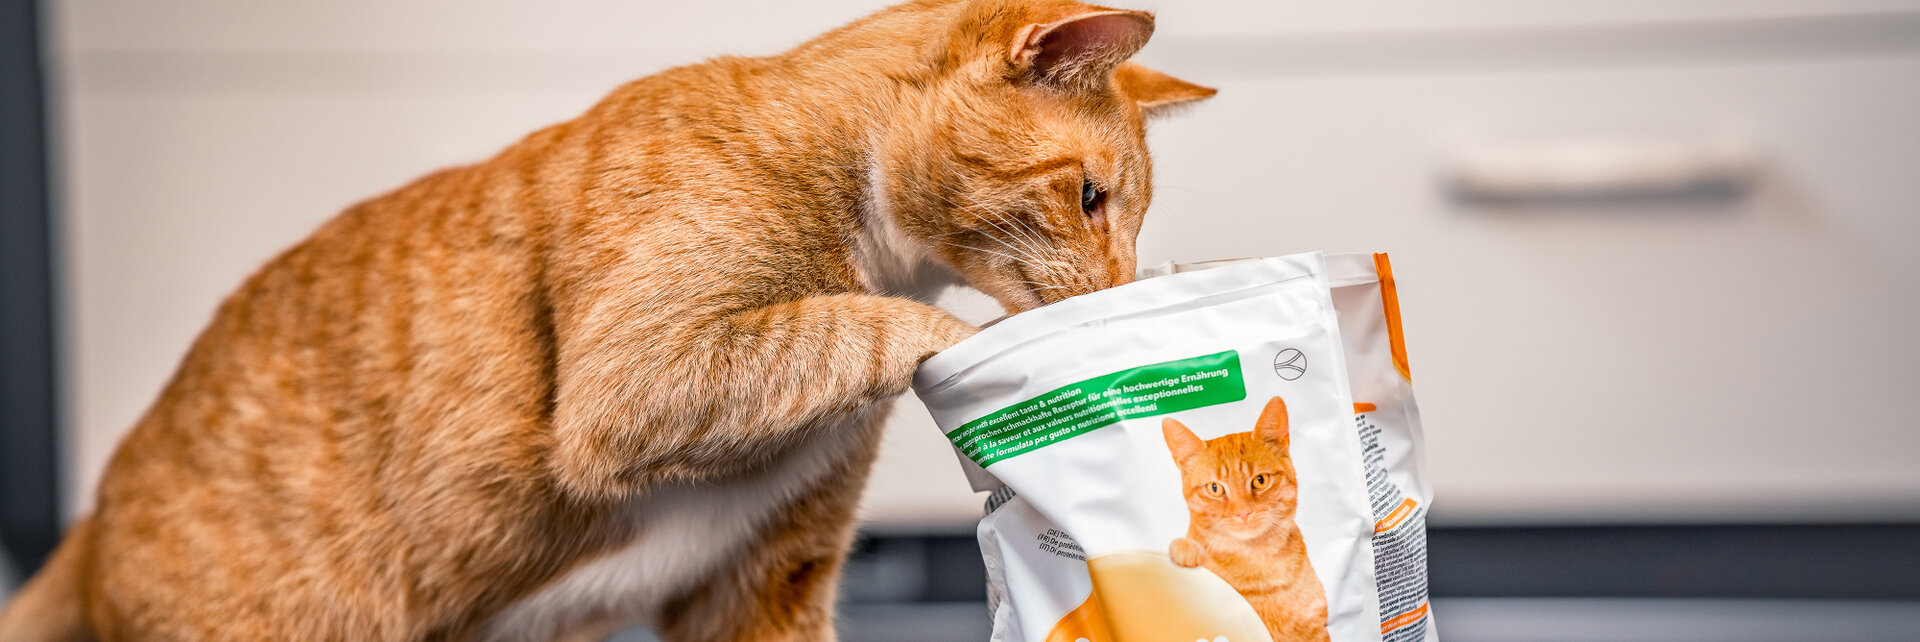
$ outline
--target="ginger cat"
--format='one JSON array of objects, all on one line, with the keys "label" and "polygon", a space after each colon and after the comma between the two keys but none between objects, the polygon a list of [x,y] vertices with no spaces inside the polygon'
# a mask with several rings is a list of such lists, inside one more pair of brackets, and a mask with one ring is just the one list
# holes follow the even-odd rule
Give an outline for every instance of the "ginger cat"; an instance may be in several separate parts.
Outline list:
[{"label": "ginger cat", "polygon": [[535,133],[488,161],[438,172],[348,210],[263,267],[226,300],[153,406],[120,445],[101,482],[94,509],[0,617],[0,640],[589,640],[629,623],[650,622],[668,640],[831,640],[834,588],[883,417],[919,362],[976,329],[905,294],[914,283],[954,274],[1015,312],[1132,280],[1135,238],[1152,193],[1143,119],[1214,92],[1126,62],[1152,34],[1152,15],[1051,0],[926,1],[894,6],[770,58],[718,58],[627,83],[580,117]]},{"label": "ginger cat", "polygon": [[1184,425],[1171,418],[1163,419],[1163,434],[1182,475],[1185,498],[1191,514],[1188,536],[1171,541],[1169,555],[1177,565],[1188,567],[1203,566],[1223,578],[1255,608],[1275,641],[1328,641],[1326,598],[1294,519],[1299,489],[1289,450],[1288,417],[1285,402],[1277,396],[1265,406],[1253,430],[1202,441]]}]

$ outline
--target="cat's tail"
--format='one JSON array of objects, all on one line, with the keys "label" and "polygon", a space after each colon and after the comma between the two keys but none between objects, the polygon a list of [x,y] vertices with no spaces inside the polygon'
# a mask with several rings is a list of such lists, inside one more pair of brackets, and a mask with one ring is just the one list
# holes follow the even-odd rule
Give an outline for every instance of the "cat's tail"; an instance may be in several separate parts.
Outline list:
[{"label": "cat's tail", "polygon": [[0,639],[9,642],[83,642],[94,639],[88,619],[85,586],[85,568],[91,541],[90,520],[82,520],[71,528],[42,569],[27,582],[0,611]]}]

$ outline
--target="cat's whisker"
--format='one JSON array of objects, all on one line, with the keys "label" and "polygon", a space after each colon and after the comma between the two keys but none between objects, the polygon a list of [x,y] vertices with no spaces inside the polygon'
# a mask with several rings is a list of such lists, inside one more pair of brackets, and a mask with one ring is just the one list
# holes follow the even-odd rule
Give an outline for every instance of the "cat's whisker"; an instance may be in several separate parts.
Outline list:
[{"label": "cat's whisker", "polygon": [[1034,246],[1038,251],[1045,236],[1025,223],[1024,219],[986,208],[970,195],[965,193],[959,193],[958,196],[968,201],[974,207],[992,212],[999,218],[1013,227],[1013,231],[1022,241]]},{"label": "cat's whisker", "polygon": [[1002,245],[1025,257],[1025,263],[1032,264],[1039,264],[1045,262],[1034,250],[1029,247],[1018,247],[1002,239],[989,237]]},{"label": "cat's whisker", "polygon": [[1034,243],[1038,244],[1038,240],[1043,236],[1039,231],[1030,227],[1025,220],[1017,217],[1008,217],[1009,224],[1014,226],[1019,230],[1026,232],[1030,237]]},{"label": "cat's whisker", "polygon": [[[1025,248],[1014,248],[1011,243],[1001,242],[1009,248],[1030,256],[1037,262],[1040,255],[1045,254],[1044,245],[1038,232],[1028,227],[1016,217],[1012,217],[987,207],[966,193],[957,192],[953,194],[968,202],[965,206],[942,194],[935,194],[949,205],[963,212],[971,214],[985,221],[1022,244]],[[1000,226],[1001,222],[1007,223],[1006,227]]]},{"label": "cat's whisker", "polygon": [[943,242],[943,244],[953,247],[990,254],[1006,258],[1017,263],[1025,263],[1026,261],[1021,258],[992,250],[985,249],[963,244]]},{"label": "cat's whisker", "polygon": [[[990,235],[985,236],[1010,250],[1025,257],[1019,262],[1036,264],[1042,262],[1039,254],[1033,246],[1024,242],[1020,245],[1016,245],[1005,239]],[[1011,235],[1015,234],[995,223],[993,219],[982,216],[981,219],[998,229]],[[1018,240],[1017,234],[1014,239]]]},{"label": "cat's whisker", "polygon": [[[1039,262],[1039,255],[1042,251],[1033,241],[1016,231],[1000,225],[995,219],[1005,220],[998,214],[983,207],[978,208],[961,205],[944,195],[935,194],[949,205],[965,213],[971,214],[988,223],[998,230],[1012,237],[1023,245],[1018,246],[996,237],[989,236],[1010,250],[1029,257],[1021,262]],[[961,194],[962,198],[972,201],[971,197]]]},{"label": "cat's whisker", "polygon": [[1036,254],[1044,252],[1040,249],[1039,233],[1031,229],[1019,217],[1003,216],[1002,220],[1012,227],[1017,236],[1035,250]]},{"label": "cat's whisker", "polygon": [[993,214],[995,219],[1007,223],[1010,228],[1008,232],[1021,242],[1029,247],[1036,255],[1045,253],[1043,235],[1026,224],[1022,219],[1004,213],[991,210],[983,207],[969,195],[959,194],[961,198],[968,200],[981,209]]}]

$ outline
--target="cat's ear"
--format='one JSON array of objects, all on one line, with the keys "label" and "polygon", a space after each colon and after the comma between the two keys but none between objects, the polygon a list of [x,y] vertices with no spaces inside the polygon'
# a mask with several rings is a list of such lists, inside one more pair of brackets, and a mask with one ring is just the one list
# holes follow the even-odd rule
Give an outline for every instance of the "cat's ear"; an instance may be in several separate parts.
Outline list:
[{"label": "cat's ear", "polygon": [[1198,101],[1211,97],[1217,93],[1216,89],[1195,84],[1176,78],[1133,62],[1124,62],[1114,71],[1115,84],[1122,95],[1136,102],[1146,117],[1151,118],[1161,116]]},{"label": "cat's ear", "polygon": [[1199,454],[1204,448],[1204,442],[1197,437],[1192,431],[1178,421],[1171,418],[1164,418],[1163,423],[1163,433],[1169,449],[1177,463],[1184,462],[1191,457]]},{"label": "cat's ear", "polygon": [[1153,14],[1137,11],[1090,8],[1091,10],[1044,24],[1029,24],[1017,30],[1009,54],[1011,63],[1032,81],[1063,88],[1076,89],[1097,87],[1121,64],[1146,44],[1154,29]]},{"label": "cat's ear", "polygon": [[1289,421],[1286,405],[1282,398],[1276,396],[1270,400],[1263,410],[1256,423],[1254,431],[1255,437],[1283,447],[1288,444]]}]

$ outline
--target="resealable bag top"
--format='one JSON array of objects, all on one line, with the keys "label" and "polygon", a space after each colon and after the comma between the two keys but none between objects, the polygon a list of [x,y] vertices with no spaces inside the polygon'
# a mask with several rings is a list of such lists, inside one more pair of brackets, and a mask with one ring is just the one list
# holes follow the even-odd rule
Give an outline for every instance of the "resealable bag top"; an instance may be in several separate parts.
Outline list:
[{"label": "resealable bag top", "polygon": [[1071,299],[1009,318],[923,363],[914,387],[960,454],[977,489],[995,491],[980,527],[996,640],[1080,641],[1432,640],[1425,598],[1424,515],[1430,494],[1419,458],[1419,433],[1398,336],[1398,310],[1384,257],[1311,254],[1224,264],[1168,265],[1142,272],[1167,275]]}]

